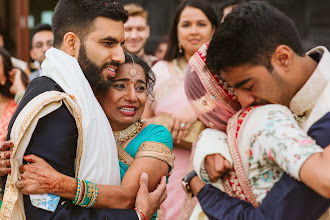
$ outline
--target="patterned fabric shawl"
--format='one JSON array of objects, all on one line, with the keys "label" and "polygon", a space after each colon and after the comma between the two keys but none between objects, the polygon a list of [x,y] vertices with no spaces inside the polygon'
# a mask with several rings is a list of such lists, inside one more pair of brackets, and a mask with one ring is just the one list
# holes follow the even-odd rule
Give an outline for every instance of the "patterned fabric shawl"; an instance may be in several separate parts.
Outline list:
[{"label": "patterned fabric shawl", "polygon": [[228,85],[225,81],[209,71],[206,66],[205,62],[206,58],[206,51],[209,45],[207,42],[199,49],[189,61],[189,63],[185,79],[185,91],[188,98],[200,120],[207,126],[220,130],[225,131],[229,118],[233,116],[241,107],[236,96],[234,89]]}]

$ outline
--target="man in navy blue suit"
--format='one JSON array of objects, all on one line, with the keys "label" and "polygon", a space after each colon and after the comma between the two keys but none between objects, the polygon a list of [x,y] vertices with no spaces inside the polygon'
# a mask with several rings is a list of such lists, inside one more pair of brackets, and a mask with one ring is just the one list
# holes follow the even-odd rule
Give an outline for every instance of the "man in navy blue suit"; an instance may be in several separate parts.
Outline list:
[{"label": "man in navy blue suit", "polygon": [[[51,48],[45,61],[50,65],[55,63],[58,65],[47,71],[54,71],[61,64],[57,64],[61,57],[68,57],[71,62],[63,72],[62,78],[75,71],[77,78],[73,79],[80,90],[87,88],[89,97],[82,97],[88,100],[96,100],[92,91],[109,87],[118,65],[125,59],[122,47],[124,40],[124,24],[128,16],[126,11],[117,3],[104,0],[59,0],[54,12],[52,28],[54,36],[54,48]],[[25,155],[34,154],[42,158],[58,171],[71,177],[75,177],[75,162],[77,155],[78,130],[74,118],[66,106],[62,106],[39,120],[28,145]],[[148,218],[154,214],[166,196],[166,185],[164,181],[152,194],[147,191],[147,178],[141,174],[140,187],[135,204],[140,209],[138,213],[132,209],[89,209],[74,205],[70,200],[61,198],[54,213],[32,206],[29,196],[23,196],[26,219],[33,219],[141,219],[143,214]],[[63,88],[52,78],[41,76],[30,83],[8,127],[8,139],[17,116],[26,105],[36,96],[47,91],[56,91],[65,92]],[[110,172],[119,167],[100,167],[92,172]],[[60,58],[51,60],[52,54],[60,54]],[[8,155],[1,155],[8,159],[1,165],[6,166],[9,162]],[[115,159],[114,164],[119,164],[115,153]],[[97,115],[93,115],[92,120],[96,121]],[[76,69],[71,69],[71,63],[75,65]],[[83,88],[82,83],[88,84]],[[69,87],[66,83],[61,85]],[[2,166],[1,172],[5,171]],[[5,182],[3,178],[3,189]],[[62,63],[64,67],[65,59]],[[82,93],[87,91],[79,91]]]},{"label": "man in navy blue suit", "polygon": [[[215,73],[222,76],[236,90],[239,101],[243,107],[273,103],[285,105],[296,115],[301,126],[321,147],[326,148],[330,143],[330,103],[329,99],[330,89],[330,53],[325,47],[318,47],[305,54],[302,48],[301,42],[294,23],[283,13],[264,2],[250,2],[236,7],[231,14],[227,15],[222,24],[216,31],[210,43],[206,58],[207,66]],[[193,192],[197,197],[204,212],[211,219],[316,219],[320,217],[329,208],[330,200],[321,196],[301,182],[295,180],[285,173],[267,195],[259,207],[255,208],[249,203],[229,196],[210,185],[205,185],[196,177],[192,178],[189,183]],[[300,176],[308,177],[314,172],[321,170],[329,170],[330,147],[327,147],[323,158],[312,157],[301,167]],[[217,180],[223,172],[223,157],[219,155],[210,155],[205,158],[205,167],[212,181]],[[325,186],[322,195],[329,198],[330,189]],[[311,186],[319,184],[317,180],[309,178]],[[329,178],[329,174],[323,178]]]}]

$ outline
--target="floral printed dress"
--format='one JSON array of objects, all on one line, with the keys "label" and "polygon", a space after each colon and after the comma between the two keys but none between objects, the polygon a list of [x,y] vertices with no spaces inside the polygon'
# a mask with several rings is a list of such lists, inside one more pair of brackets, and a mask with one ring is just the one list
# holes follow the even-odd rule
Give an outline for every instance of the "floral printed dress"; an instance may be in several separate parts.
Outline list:
[{"label": "floral printed dress", "polygon": [[284,106],[272,104],[250,108],[240,112],[230,119],[227,128],[228,140],[234,163],[233,167],[234,173],[230,172],[224,179],[224,188],[230,192],[234,196],[249,201],[256,206],[260,205],[265,196],[285,172],[295,179],[300,180],[299,175],[300,168],[309,157],[315,153],[321,152],[324,150],[316,144],[314,140],[307,135],[298,125],[289,109]]}]

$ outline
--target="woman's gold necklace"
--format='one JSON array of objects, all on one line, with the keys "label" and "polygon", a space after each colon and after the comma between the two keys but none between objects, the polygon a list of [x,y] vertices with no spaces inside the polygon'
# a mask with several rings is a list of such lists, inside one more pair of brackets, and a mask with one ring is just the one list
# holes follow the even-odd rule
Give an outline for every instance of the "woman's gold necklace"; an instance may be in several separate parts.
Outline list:
[{"label": "woman's gold necklace", "polygon": [[121,131],[113,131],[116,143],[120,144],[120,143],[125,141],[131,138],[137,134],[140,130],[143,124],[143,120],[141,117],[139,120],[127,128]]},{"label": "woman's gold necklace", "polygon": [[177,73],[181,74],[185,74],[186,69],[188,65],[188,63],[185,58],[184,56],[181,57],[173,59],[173,65],[175,69],[177,72]]}]

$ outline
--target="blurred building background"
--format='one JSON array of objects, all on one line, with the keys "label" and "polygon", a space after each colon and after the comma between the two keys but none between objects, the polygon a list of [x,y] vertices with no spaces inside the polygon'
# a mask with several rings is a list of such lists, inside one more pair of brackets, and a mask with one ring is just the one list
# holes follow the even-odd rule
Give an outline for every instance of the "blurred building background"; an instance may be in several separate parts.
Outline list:
[{"label": "blurred building background", "polygon": [[[39,23],[51,23],[52,12],[58,0],[0,0],[0,28],[3,30],[5,39],[5,47],[16,57],[29,62],[29,52],[30,33],[34,26]],[[303,40],[304,47],[306,51],[317,45],[323,45],[330,49],[330,0],[268,0],[271,4],[279,9],[293,19]],[[178,0],[116,0],[122,5],[133,2],[139,4],[150,12],[148,20],[151,30],[151,34],[146,47],[147,53],[152,53],[158,43],[167,33],[171,19],[176,7],[180,1]],[[222,0],[210,0],[219,13],[219,6]]]}]

